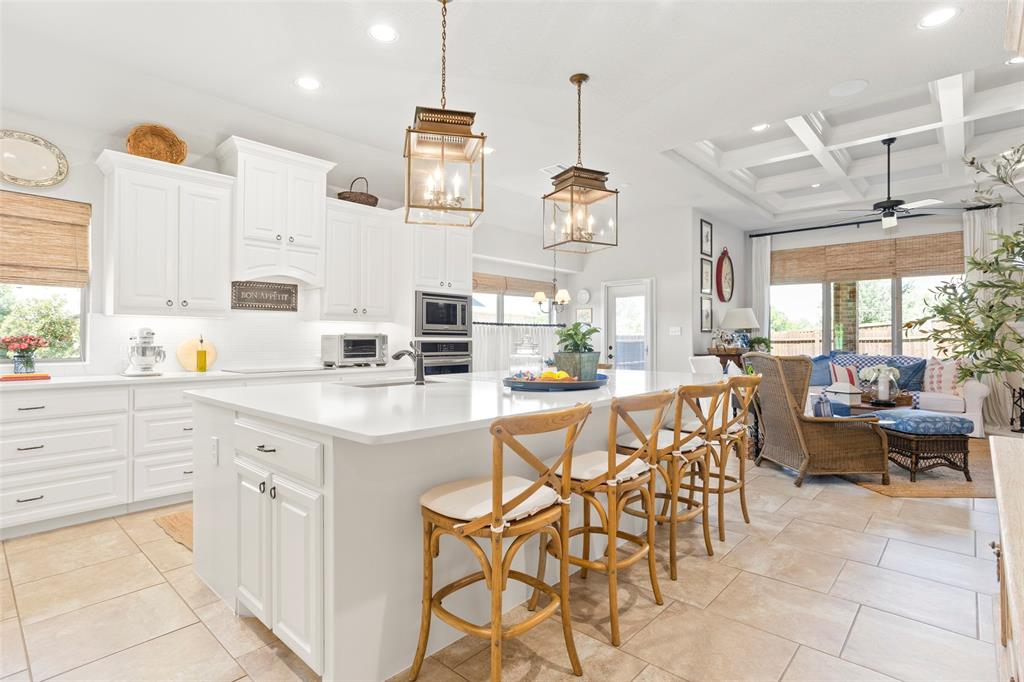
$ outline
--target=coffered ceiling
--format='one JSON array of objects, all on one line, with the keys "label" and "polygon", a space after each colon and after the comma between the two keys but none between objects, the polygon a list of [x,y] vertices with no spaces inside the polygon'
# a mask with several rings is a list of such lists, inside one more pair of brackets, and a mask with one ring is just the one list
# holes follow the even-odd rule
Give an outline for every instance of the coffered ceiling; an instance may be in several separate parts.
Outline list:
[{"label": "coffered ceiling", "polygon": [[729,187],[755,207],[776,219],[797,219],[819,214],[821,210],[852,205],[867,207],[886,196],[886,156],[882,138],[896,137],[892,155],[892,196],[904,199],[946,195],[948,190],[969,186],[971,178],[963,163],[963,157],[991,158],[1024,141],[1024,68],[999,66],[951,75],[880,98],[810,111],[773,121],[760,131],[751,129],[699,140],[673,148],[667,154],[684,158]]},{"label": "coffered ceiling", "polygon": [[[487,159],[488,205],[483,221],[534,235],[540,245],[541,196],[551,185],[543,168],[575,159],[575,94],[567,76],[582,70],[592,75],[583,98],[583,161],[591,167],[611,172],[610,185],[621,189],[621,223],[672,230],[672,217],[694,207],[747,230],[834,215],[840,205],[865,206],[879,198],[881,136],[899,133],[894,159],[901,192],[934,192],[968,180],[955,174],[958,154],[1005,150],[1004,139],[1020,136],[1024,66],[1002,66],[1010,55],[1002,46],[1006,0],[458,0],[448,9],[448,106],[477,112],[477,125],[495,151]],[[215,145],[233,133],[337,162],[330,184],[345,188],[354,176],[369,176],[371,190],[392,206],[402,201],[404,131],[417,105],[437,105],[439,94],[439,9],[436,0],[106,1],[2,0],[0,31],[0,106],[13,121],[34,123],[38,135],[50,130],[58,145],[76,141],[117,147],[137,122],[156,121],[175,129],[190,144],[190,163],[210,164]],[[941,3],[962,10],[948,26],[919,31],[917,21]],[[869,81],[863,93],[841,99],[828,93],[836,83],[852,79]],[[394,26],[400,38],[385,46],[366,34],[376,22]],[[316,75],[324,88],[310,93],[293,85],[300,75]],[[749,127],[763,121],[771,126],[757,135]]]}]

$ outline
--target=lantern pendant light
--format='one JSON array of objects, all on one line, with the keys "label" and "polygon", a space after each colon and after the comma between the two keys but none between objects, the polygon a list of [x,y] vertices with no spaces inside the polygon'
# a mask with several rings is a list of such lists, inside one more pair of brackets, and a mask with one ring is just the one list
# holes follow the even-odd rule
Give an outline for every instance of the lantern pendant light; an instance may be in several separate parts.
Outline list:
[{"label": "lantern pendant light", "polygon": [[446,55],[447,5],[450,0],[439,0],[441,7],[441,77],[440,108],[416,107],[413,126],[407,128],[404,149],[406,161],[405,188],[405,223],[465,227],[471,227],[484,210],[484,150],[486,135],[472,133],[475,112],[457,111],[446,109]]},{"label": "lantern pendant light", "polygon": [[618,190],[606,188],[609,173],[582,167],[582,85],[590,79],[587,74],[579,73],[571,76],[569,80],[577,89],[577,164],[552,177],[554,190],[543,197],[543,248],[566,252],[587,253],[618,245]]}]

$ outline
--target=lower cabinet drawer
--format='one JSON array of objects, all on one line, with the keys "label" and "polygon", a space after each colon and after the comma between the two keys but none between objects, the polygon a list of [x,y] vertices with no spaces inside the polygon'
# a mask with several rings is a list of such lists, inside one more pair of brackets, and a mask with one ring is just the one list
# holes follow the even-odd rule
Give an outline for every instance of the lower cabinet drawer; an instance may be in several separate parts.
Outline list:
[{"label": "lower cabinet drawer", "polygon": [[146,455],[137,455],[133,457],[133,501],[138,501],[192,491],[192,481],[194,472],[192,450]]},{"label": "lower cabinet drawer", "polygon": [[134,445],[133,452],[135,456],[167,451],[191,450],[193,441],[193,428],[192,409],[190,405],[184,407],[138,412],[134,413]]},{"label": "lower cabinet drawer", "polygon": [[271,469],[293,475],[303,481],[318,486],[322,485],[323,475],[323,445],[319,442],[272,428],[257,421],[239,418],[235,421],[234,434],[234,447],[240,452],[268,465]]},{"label": "lower cabinet drawer", "polygon": [[103,388],[51,389],[6,392],[0,403],[0,422],[25,421],[61,417],[80,416],[110,412],[128,412],[129,392],[127,387]]},{"label": "lower cabinet drawer", "polygon": [[127,458],[127,414],[111,414],[85,417],[72,417],[56,420],[52,419],[21,423],[0,424],[0,474],[4,477],[34,471],[52,470],[59,467],[75,466],[95,462]]},{"label": "lower cabinet drawer", "polygon": [[58,470],[5,476],[0,484],[0,527],[5,528],[31,522],[127,503],[128,499],[128,482],[127,460],[121,460],[64,468]]}]

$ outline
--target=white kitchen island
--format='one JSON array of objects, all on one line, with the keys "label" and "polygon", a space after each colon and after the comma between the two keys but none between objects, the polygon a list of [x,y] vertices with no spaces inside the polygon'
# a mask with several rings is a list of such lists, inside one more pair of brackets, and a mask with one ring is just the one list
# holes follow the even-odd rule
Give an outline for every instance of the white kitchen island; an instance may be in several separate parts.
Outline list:
[{"label": "white kitchen island", "polygon": [[[427,386],[403,385],[360,387],[352,382],[193,390],[195,425],[194,536],[195,570],[224,601],[241,613],[254,615],[327,680],[383,680],[406,668],[412,661],[418,633],[421,603],[422,529],[418,498],[426,489],[454,479],[491,474],[490,423],[498,417],[533,413],[590,401],[595,409],[577,445],[577,452],[605,447],[610,399],[668,389],[687,383],[710,383],[723,377],[684,373],[619,371],[603,389],[560,393],[514,393],[502,386],[498,373],[481,373],[432,378]],[[457,542],[444,539],[435,566],[434,585],[442,585],[480,568],[468,551]],[[489,619],[489,596],[480,586],[455,594],[445,602],[453,611],[482,624]],[[428,651],[435,652],[462,634],[434,619]],[[511,582],[503,598],[506,611],[527,599],[526,587]],[[534,572],[538,547],[532,546],[515,557],[518,571]],[[539,454],[558,455],[562,436],[528,444]],[[505,458],[513,474],[533,475],[533,471],[517,470],[513,456]],[[549,581],[558,569],[548,562]]]}]

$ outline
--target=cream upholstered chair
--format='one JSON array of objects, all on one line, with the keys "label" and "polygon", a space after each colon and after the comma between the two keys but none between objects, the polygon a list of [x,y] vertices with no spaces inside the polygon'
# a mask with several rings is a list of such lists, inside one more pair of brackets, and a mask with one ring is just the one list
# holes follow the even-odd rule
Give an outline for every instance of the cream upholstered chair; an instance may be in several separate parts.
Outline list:
[{"label": "cream upholstered chair", "polygon": [[[657,579],[654,549],[655,517],[654,501],[655,479],[652,470],[658,456],[658,440],[665,413],[675,397],[673,390],[613,399],[609,416],[607,449],[575,455],[572,460],[570,490],[583,499],[583,525],[569,531],[569,536],[582,535],[582,556],[568,555],[568,561],[581,567],[580,578],[586,578],[589,570],[606,573],[608,578],[611,642],[614,647],[620,644],[617,583],[618,571],[646,558],[655,602],[660,605],[663,601]],[[627,501],[634,494],[642,500],[647,524],[645,537],[621,530],[619,518]],[[593,560],[590,555],[592,533],[608,537],[607,549],[604,558]],[[635,438],[636,447],[625,448],[625,455],[617,444],[620,419]],[[638,412],[653,412],[653,419],[648,431],[642,430],[632,415]],[[617,543],[623,539],[636,547],[636,551],[623,557]],[[548,552],[558,557],[565,557],[564,551],[550,540],[547,544]],[[541,552],[537,576],[543,575],[546,552]],[[531,610],[536,608],[539,592],[537,588],[528,605]],[[601,525],[591,525],[591,508],[597,512]],[[599,495],[605,497],[606,505],[601,502]]]},{"label": "cream upholstered chair", "polygon": [[689,359],[691,371],[698,374],[721,374],[725,372],[718,356],[708,355],[706,356],[694,356]]},{"label": "cream upholstered chair", "polygon": [[[500,682],[503,641],[522,634],[560,611],[563,635],[574,674],[583,674],[574,643],[570,618],[568,561],[560,561],[560,586],[556,588],[535,577],[511,568],[514,556],[531,537],[539,536],[558,548],[558,556],[568,555],[571,470],[575,442],[591,411],[589,403],[567,409],[531,415],[500,418],[492,423],[492,476],[461,480],[437,486],[423,494],[420,499],[423,522],[423,591],[420,635],[410,677],[414,681],[419,675],[426,652],[432,615],[463,632],[490,640],[490,680]],[[433,591],[433,560],[438,556],[440,538],[446,534],[464,543],[483,569]],[[539,613],[509,627],[502,627],[502,596],[509,579],[520,581],[550,596],[551,600]],[[483,581],[491,594],[491,623],[478,626],[456,615],[442,605],[443,600],[459,590]],[[564,448],[557,458],[546,464],[524,446],[518,437],[565,431]],[[538,472],[533,479],[503,474],[506,447]],[[507,551],[503,543],[510,538]],[[480,544],[490,545],[486,551]]]}]

